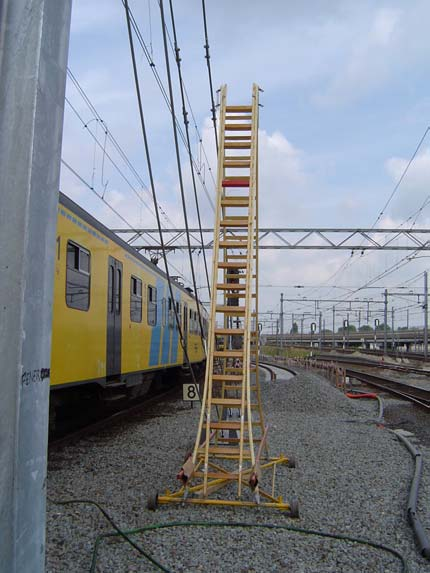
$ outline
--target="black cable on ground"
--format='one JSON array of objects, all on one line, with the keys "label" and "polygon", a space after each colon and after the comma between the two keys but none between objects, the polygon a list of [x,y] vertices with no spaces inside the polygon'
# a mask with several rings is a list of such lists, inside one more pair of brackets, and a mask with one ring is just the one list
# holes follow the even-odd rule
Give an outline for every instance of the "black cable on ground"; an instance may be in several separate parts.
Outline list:
[{"label": "black cable on ground", "polygon": [[205,522],[195,521],[162,523],[150,525],[126,531],[121,530],[103,507],[95,501],[83,499],[81,500],[66,500],[62,501],[50,500],[54,504],[61,505],[84,504],[93,505],[99,509],[99,510],[114,528],[116,532],[102,534],[97,537],[94,547],[90,573],[94,573],[96,565],[98,548],[103,538],[119,536],[124,539],[142,555],[162,571],[166,573],[174,573],[160,563],[129,537],[131,535],[161,529],[165,529],[179,527],[208,527],[270,529],[274,530],[279,529],[301,534],[346,541],[379,549],[392,554],[400,560],[402,566],[401,573],[409,573],[409,568],[405,557],[395,549],[379,543],[364,539],[343,534],[338,534],[280,524],[270,524],[239,522]]},{"label": "black cable on ground", "polygon": [[[142,548],[134,541],[130,538],[128,533],[120,529],[104,508],[96,502],[92,500],[83,499],[79,500],[68,500],[60,501],[47,499],[57,505],[66,505],[79,504],[92,505],[96,507],[113,527],[117,533],[112,535],[117,535],[122,537],[145,558],[147,559],[162,571],[166,573],[171,573],[169,569],[166,568],[152,557],[149,553]],[[91,572],[95,571],[96,560],[93,554],[93,558],[90,570]],[[94,550],[97,547],[97,541]]]},{"label": "black cable on ground", "polygon": [[414,459],[415,465],[414,475],[411,484],[407,507],[407,518],[414,531],[418,547],[421,554],[425,558],[430,559],[430,541],[424,528],[419,519],[417,511],[417,504],[420,481],[422,472],[423,460],[422,454],[420,452],[402,433],[397,430],[392,431],[397,437],[406,447]]},{"label": "black cable on ground", "polygon": [[[103,538],[107,537],[122,536],[122,537],[161,529],[165,529],[179,527],[208,527],[255,529],[285,530],[301,534],[321,537],[350,542],[368,546],[385,551],[393,555],[399,559],[402,565],[402,573],[408,573],[409,569],[405,557],[395,549],[369,540],[354,537],[342,534],[336,534],[293,526],[273,524],[269,524],[241,522],[197,522],[181,522],[161,523],[147,526],[120,533],[108,533],[98,536],[95,543],[93,556],[91,573],[95,570],[95,565],[97,561],[97,550]],[[164,567],[157,564],[161,570],[172,572]],[[150,559],[154,564],[154,558]]]},{"label": "black cable on ground", "polygon": [[[193,384],[195,384],[197,389],[199,388],[191,362],[188,355],[187,346],[184,339],[183,332],[180,319],[176,305],[166,252],[161,223],[153,173],[145,122],[142,100],[135,53],[128,0],[124,0],[128,36],[136,91],[138,102],[138,107],[144,144],[151,190],[154,204],[161,248],[169,290],[180,340],[186,362],[190,370]],[[199,303],[196,294],[196,302]],[[198,392],[199,396],[200,399],[200,392]]]}]

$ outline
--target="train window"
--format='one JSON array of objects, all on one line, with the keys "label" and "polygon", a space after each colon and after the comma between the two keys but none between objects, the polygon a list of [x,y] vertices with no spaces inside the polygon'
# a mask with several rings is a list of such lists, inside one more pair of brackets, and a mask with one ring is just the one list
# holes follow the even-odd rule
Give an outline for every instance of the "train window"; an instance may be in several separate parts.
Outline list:
[{"label": "train window", "polygon": [[118,315],[119,314],[121,313],[121,309],[122,287],[122,273],[120,269],[117,269],[116,274],[116,278],[117,282],[116,287],[115,307],[115,311]]},{"label": "train window", "polygon": [[142,280],[136,277],[132,276],[131,275],[130,293],[130,320],[138,323],[142,322]]},{"label": "train window", "polygon": [[67,246],[66,279],[66,304],[71,308],[86,311],[89,309],[90,301],[90,252],[77,244],[68,241]]},{"label": "train window", "polygon": [[109,313],[113,313],[114,307],[114,290],[115,292],[114,285],[114,269],[113,265],[109,265],[108,292],[108,299]]},{"label": "train window", "polygon": [[157,290],[155,287],[148,285],[147,312],[147,320],[149,325],[155,326],[157,321]]}]

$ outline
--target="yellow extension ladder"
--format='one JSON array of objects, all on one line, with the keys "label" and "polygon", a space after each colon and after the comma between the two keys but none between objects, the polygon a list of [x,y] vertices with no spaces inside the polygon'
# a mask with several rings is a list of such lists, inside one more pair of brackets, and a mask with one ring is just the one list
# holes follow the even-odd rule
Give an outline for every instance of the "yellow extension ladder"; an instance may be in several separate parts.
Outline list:
[{"label": "yellow extension ladder", "polygon": [[[293,460],[286,457],[270,458],[268,454],[267,435],[268,428],[264,425],[260,391],[258,361],[258,139],[259,87],[254,83],[251,105],[228,106],[226,102],[227,88],[223,85],[220,91],[220,117],[216,214],[214,233],[211,310],[209,328],[207,361],[200,419],[194,449],[177,475],[184,485],[178,492],[165,494],[149,501],[147,506],[154,508],[157,503],[181,502],[223,505],[267,506],[290,511],[295,517],[298,512],[296,504],[287,503],[274,494],[276,465],[281,464],[293,465]],[[271,494],[261,488],[262,470],[272,468]]]}]

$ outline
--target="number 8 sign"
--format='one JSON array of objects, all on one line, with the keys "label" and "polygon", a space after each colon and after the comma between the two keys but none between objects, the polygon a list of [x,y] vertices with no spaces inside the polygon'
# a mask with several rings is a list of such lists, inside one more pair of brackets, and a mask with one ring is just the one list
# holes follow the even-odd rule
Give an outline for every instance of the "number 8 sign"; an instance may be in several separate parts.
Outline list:
[{"label": "number 8 sign", "polygon": [[183,400],[186,401],[198,401],[199,399],[198,387],[197,384],[190,383],[186,383],[184,384],[183,385]]}]

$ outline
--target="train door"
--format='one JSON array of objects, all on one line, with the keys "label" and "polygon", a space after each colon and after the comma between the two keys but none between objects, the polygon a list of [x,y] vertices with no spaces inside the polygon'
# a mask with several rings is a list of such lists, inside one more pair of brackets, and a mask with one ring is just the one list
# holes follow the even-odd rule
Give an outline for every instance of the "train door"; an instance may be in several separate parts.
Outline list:
[{"label": "train door", "polygon": [[123,266],[121,262],[110,256],[108,262],[108,286],[107,309],[107,338],[106,361],[106,378],[120,374],[121,370],[121,341],[122,319],[122,278]]}]

